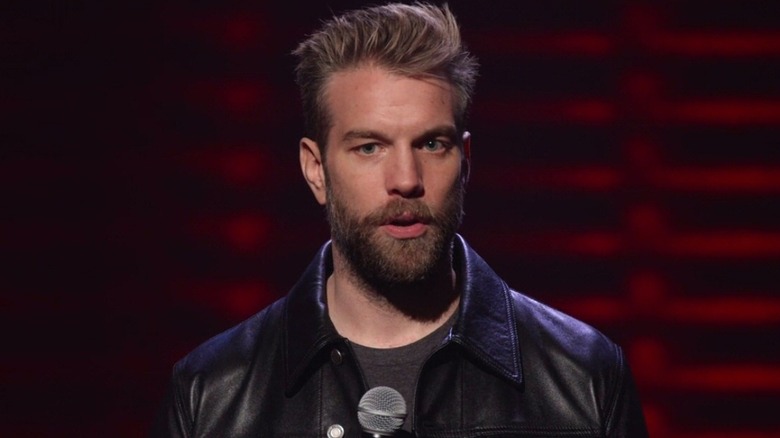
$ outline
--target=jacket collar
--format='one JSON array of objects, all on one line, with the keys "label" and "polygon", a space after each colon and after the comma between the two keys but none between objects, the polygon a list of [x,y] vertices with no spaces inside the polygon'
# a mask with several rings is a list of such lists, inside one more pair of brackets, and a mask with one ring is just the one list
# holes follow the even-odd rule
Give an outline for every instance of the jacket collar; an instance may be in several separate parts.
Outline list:
[{"label": "jacket collar", "polygon": [[[518,336],[509,288],[476,252],[472,250],[460,235],[456,235],[453,244],[454,261],[461,295],[458,317],[446,341],[461,346],[474,358],[501,376],[518,385],[523,382]],[[327,242],[319,251],[302,276],[287,296],[284,317],[284,328],[285,388],[288,395],[294,393],[315,363],[321,352],[334,344],[343,342],[344,338],[336,332],[327,314],[325,286],[332,271],[331,243]]]},{"label": "jacket collar", "polygon": [[477,359],[500,375],[519,386],[523,383],[520,346],[510,290],[506,284],[466,242],[460,235],[456,235],[454,242],[454,259],[461,295],[459,314],[450,336],[451,341],[461,345]]}]

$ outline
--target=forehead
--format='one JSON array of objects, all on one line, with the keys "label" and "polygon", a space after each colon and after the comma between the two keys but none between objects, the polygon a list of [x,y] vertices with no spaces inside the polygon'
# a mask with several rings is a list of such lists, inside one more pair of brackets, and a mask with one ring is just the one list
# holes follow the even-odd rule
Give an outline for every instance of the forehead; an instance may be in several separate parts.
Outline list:
[{"label": "forehead", "polygon": [[331,135],[351,129],[385,129],[391,132],[400,132],[421,129],[428,129],[432,125],[454,125],[454,98],[453,87],[445,80],[432,77],[413,77],[396,74],[377,66],[363,66],[332,74],[325,86],[324,98],[331,121]]}]

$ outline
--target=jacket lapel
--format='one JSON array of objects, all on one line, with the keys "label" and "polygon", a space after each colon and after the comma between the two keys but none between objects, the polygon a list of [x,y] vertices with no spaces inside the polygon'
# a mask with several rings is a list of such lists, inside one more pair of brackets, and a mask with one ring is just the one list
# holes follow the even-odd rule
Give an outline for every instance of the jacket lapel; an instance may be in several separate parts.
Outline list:
[{"label": "jacket lapel", "polygon": [[327,315],[325,287],[332,268],[330,241],[321,247],[317,255],[304,272],[300,279],[287,295],[284,317],[284,340],[283,344],[285,363],[285,392],[289,397],[296,391],[319,352],[330,345],[343,340],[335,330]]},{"label": "jacket lapel", "polygon": [[476,358],[499,374],[519,386],[523,384],[523,377],[517,328],[509,288],[476,252],[471,249],[461,236],[457,235],[454,242],[454,257],[461,290],[461,300],[458,319],[452,331],[451,341],[461,345]]}]

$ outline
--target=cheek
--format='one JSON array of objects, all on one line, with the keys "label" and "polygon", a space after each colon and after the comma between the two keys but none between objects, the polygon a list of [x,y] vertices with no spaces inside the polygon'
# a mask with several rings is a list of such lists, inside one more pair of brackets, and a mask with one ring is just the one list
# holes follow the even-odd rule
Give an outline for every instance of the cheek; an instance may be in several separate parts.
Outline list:
[{"label": "cheek", "polygon": [[344,193],[352,193],[356,195],[365,192],[376,191],[383,185],[382,174],[380,169],[364,166],[351,165],[348,163],[340,163],[340,165],[331,167],[329,174],[332,184]]},{"label": "cheek", "polygon": [[377,182],[370,179],[376,177],[345,172],[341,172],[336,176],[330,175],[328,182],[331,195],[339,198],[340,202],[351,210],[359,212],[366,211],[376,207],[371,205],[371,202],[381,198],[376,193]]},{"label": "cheek", "polygon": [[454,164],[450,164],[446,166],[440,166],[437,168],[432,170],[432,176],[428,182],[427,188],[434,190],[438,193],[449,193],[455,185],[459,184],[462,176],[460,162]]}]

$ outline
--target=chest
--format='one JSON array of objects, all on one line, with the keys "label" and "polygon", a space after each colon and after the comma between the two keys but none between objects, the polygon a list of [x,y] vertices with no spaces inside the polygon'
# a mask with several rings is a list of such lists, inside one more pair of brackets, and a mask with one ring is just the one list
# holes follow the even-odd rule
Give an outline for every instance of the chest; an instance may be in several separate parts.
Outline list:
[{"label": "chest", "polygon": [[[460,437],[601,437],[597,408],[589,397],[578,390],[541,373],[537,379],[530,375],[521,386],[511,384],[473,361],[455,355],[441,354],[426,362],[417,373],[413,394],[413,406],[407,419],[414,436],[451,438]],[[253,433],[238,436],[321,437],[335,438],[364,436],[357,420],[357,407],[361,397],[368,388],[364,374],[348,348],[334,347],[324,362],[292,396],[276,397],[277,391],[254,391],[252,397],[267,399],[257,405],[259,409],[247,430],[251,429]]]}]

